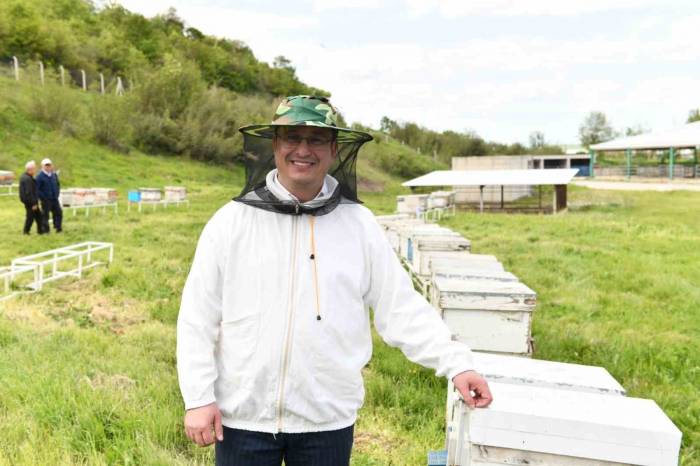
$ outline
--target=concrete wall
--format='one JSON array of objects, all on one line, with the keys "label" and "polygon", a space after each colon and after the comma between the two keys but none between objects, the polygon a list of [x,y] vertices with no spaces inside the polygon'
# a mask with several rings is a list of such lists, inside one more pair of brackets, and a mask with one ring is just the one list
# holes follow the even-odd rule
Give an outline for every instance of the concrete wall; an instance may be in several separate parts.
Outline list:
[{"label": "concrete wall", "polygon": [[[452,170],[510,170],[527,169],[532,168],[531,156],[525,155],[518,155],[514,156],[488,156],[452,157]],[[455,200],[456,204],[475,203],[479,203],[479,190],[476,188],[455,188],[456,193]],[[527,186],[505,186],[503,195],[505,202],[513,201],[526,196],[532,195],[532,188]],[[501,191],[500,186],[484,187],[484,201],[488,203],[498,203],[501,199]]]}]

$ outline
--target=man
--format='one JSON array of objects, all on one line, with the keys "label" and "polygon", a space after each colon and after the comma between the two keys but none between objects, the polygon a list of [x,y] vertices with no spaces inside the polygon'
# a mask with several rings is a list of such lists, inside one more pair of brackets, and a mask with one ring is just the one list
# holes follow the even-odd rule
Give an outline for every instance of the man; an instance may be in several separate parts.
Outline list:
[{"label": "man", "polygon": [[55,231],[58,233],[62,232],[62,209],[59,201],[60,189],[60,182],[57,175],[54,171],[53,165],[50,159],[46,158],[41,161],[42,168],[41,172],[37,175],[36,180],[39,200],[41,201],[42,221],[43,233],[49,233],[49,215],[51,215]]},{"label": "man", "polygon": [[33,160],[26,163],[25,168],[25,172],[21,175],[19,183],[19,195],[20,201],[25,205],[25,221],[23,231],[24,235],[29,235],[31,230],[32,224],[36,222],[38,235],[43,233],[41,213],[39,209],[37,189],[36,182],[34,178],[36,170],[36,165]]},{"label": "man", "polygon": [[470,349],[455,341],[435,310],[416,292],[371,212],[360,205],[356,195],[355,164],[358,149],[372,137],[365,133],[336,126],[337,114],[326,98],[297,96],[286,98],[279,106],[272,124],[241,127],[247,159],[247,183],[241,195],[220,209],[203,229],[184,291],[178,320],[177,349],[179,379],[186,410],[184,422],[187,436],[202,447],[216,442],[216,465],[280,466],[321,465],[349,465],[355,419],[364,397],[361,371],[371,358],[372,345],[369,307],[374,310],[374,326],[387,344],[400,348],[410,360],[436,370],[438,375],[450,377],[470,407],[486,407],[492,399],[486,381],[473,370]]}]

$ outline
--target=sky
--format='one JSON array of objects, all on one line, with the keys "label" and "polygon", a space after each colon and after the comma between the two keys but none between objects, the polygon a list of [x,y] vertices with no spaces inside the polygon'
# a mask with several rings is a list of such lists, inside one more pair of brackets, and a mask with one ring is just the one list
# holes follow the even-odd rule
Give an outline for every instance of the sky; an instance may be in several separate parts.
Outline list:
[{"label": "sky", "polygon": [[174,7],[185,23],[207,34],[240,40],[249,45],[258,59],[271,63],[278,54],[289,58],[303,82],[332,92],[332,102],[348,120],[377,128],[383,115],[402,122],[410,121],[435,130],[473,131],[489,141],[526,143],[532,131],[543,131],[547,143],[578,144],[578,129],[588,112],[603,111],[616,130],[640,126],[648,130],[661,130],[684,124],[689,111],[700,105],[700,0],[289,0],[284,2],[267,0],[117,0],[128,9],[150,17]]}]

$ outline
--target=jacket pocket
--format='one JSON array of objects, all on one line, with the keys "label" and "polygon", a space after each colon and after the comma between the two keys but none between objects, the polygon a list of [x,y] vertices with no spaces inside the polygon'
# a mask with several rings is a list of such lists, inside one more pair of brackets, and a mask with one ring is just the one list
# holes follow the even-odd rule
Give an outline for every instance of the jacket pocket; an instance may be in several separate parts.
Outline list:
[{"label": "jacket pocket", "polygon": [[250,387],[253,383],[259,337],[260,323],[260,315],[256,313],[243,315],[230,320],[222,321],[220,325],[219,344],[219,352],[220,374],[222,380],[229,388],[240,387]]}]

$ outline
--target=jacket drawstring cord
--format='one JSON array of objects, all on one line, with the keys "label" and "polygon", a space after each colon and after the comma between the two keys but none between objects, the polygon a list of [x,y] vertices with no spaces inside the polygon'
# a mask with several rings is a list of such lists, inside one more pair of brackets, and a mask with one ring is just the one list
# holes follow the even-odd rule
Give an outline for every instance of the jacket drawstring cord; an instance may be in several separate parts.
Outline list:
[{"label": "jacket drawstring cord", "polygon": [[311,253],[310,258],[313,262],[313,275],[315,291],[316,305],[316,320],[321,321],[319,291],[318,276],[316,256],[316,251],[314,231],[315,220],[315,216],[309,214],[310,232],[310,239]]}]

